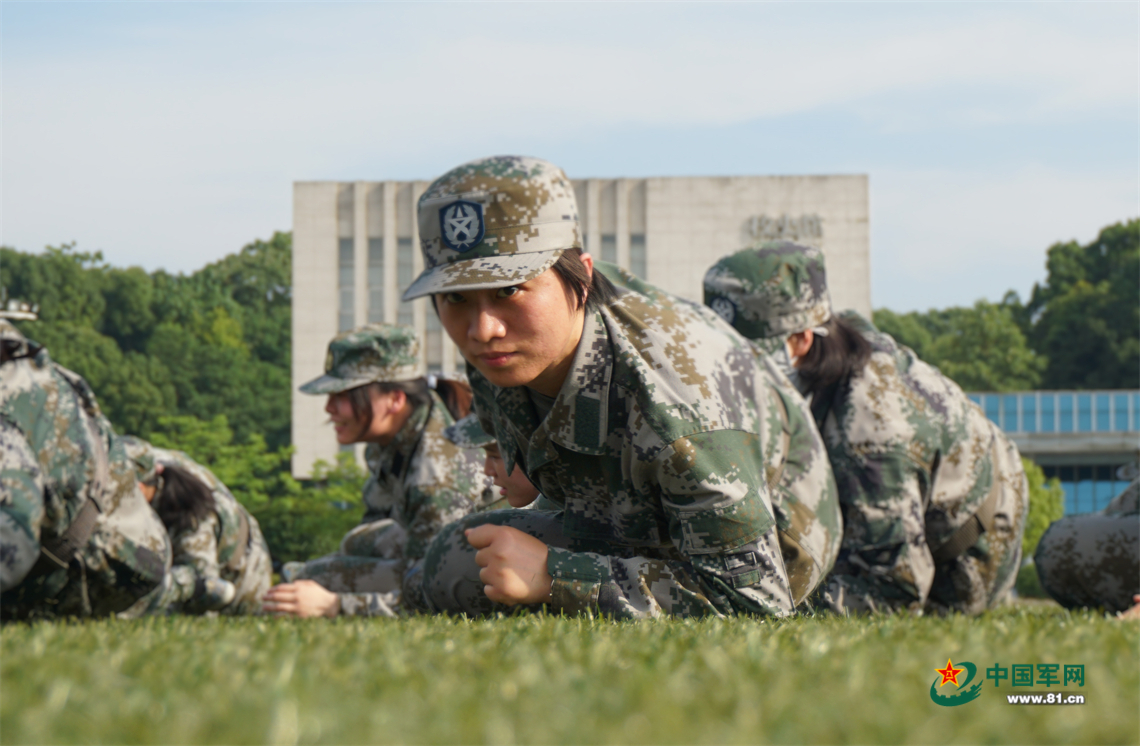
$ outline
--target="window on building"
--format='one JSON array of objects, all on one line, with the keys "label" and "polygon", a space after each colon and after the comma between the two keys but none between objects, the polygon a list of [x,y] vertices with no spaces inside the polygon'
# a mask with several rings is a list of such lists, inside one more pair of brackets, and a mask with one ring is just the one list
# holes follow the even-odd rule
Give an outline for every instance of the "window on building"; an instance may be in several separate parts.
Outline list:
[{"label": "window on building", "polygon": [[339,303],[338,324],[338,331],[346,331],[354,328],[354,250],[352,238],[339,238],[338,277]]},{"label": "window on building", "polygon": [[1032,394],[1027,394],[1021,396],[1022,416],[1022,431],[1028,433],[1036,433],[1038,429],[1036,406],[1036,396]]},{"label": "window on building", "polygon": [[425,343],[426,360],[429,372],[441,372],[443,361],[443,335],[441,323],[436,313],[429,307],[426,314],[426,336]]},{"label": "window on building", "polygon": [[1055,431],[1055,423],[1056,397],[1052,394],[1042,394],[1040,399],[1041,409],[1041,431],[1045,433],[1051,433]]},{"label": "window on building", "polygon": [[368,323],[380,323],[384,321],[384,253],[383,238],[369,238],[368,245]]},{"label": "window on building", "polygon": [[1059,431],[1063,433],[1074,432],[1073,396],[1069,394],[1063,394],[1058,396],[1059,402],[1059,416],[1060,422]]},{"label": "window on building", "polygon": [[1065,515],[1093,512],[1104,509],[1111,500],[1118,495],[1128,486],[1128,482],[1122,479],[1122,464],[1095,464],[1091,465],[1061,466],[1042,466],[1046,479],[1058,478],[1065,494]]},{"label": "window on building", "polygon": [[617,260],[616,235],[611,234],[603,234],[601,237],[601,260],[616,264]]},{"label": "window on building", "polygon": [[1129,431],[1128,402],[1128,394],[1113,394],[1114,410],[1114,425],[1113,430],[1118,431]]},{"label": "window on building", "polygon": [[998,396],[990,395],[984,397],[984,411],[988,419],[1001,427],[1000,416],[1000,399]]},{"label": "window on building", "polygon": [[1078,430],[1081,432],[1092,432],[1092,395],[1084,394],[1077,395],[1077,414]]},{"label": "window on building", "polygon": [[1112,430],[1110,421],[1111,417],[1110,398],[1110,394],[1098,394],[1095,396],[1096,410],[1096,431],[1101,432],[1106,432]]},{"label": "window on building", "polygon": [[647,279],[647,264],[646,243],[644,234],[631,234],[630,239],[630,265],[629,269],[631,273],[643,279]]},{"label": "window on building", "polygon": [[1002,395],[1003,417],[1003,429],[1010,432],[1017,432],[1021,430],[1018,420],[1017,401],[1018,397],[1015,395]]},{"label": "window on building", "polygon": [[[411,237],[398,238],[397,253],[397,281],[401,295],[414,280],[414,257]],[[412,302],[400,302],[397,321],[401,324],[410,326],[414,325],[414,307]]]}]

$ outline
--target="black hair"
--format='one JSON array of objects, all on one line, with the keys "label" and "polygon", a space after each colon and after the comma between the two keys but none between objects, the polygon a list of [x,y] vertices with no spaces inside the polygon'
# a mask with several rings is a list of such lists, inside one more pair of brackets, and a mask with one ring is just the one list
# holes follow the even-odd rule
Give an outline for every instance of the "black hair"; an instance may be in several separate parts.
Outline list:
[{"label": "black hair", "polygon": [[818,394],[834,384],[848,378],[866,365],[872,352],[872,346],[855,327],[841,317],[833,316],[821,326],[828,331],[826,335],[815,334],[811,347],[807,353],[801,357],[797,366],[798,373],[805,386],[805,393]]},{"label": "black hair", "polygon": [[161,473],[162,481],[161,488],[154,497],[152,506],[171,535],[191,530],[217,508],[210,487],[188,471],[178,466],[165,466]]},{"label": "black hair", "polygon": [[[373,414],[372,403],[372,390],[382,393],[402,391],[413,409],[431,404],[430,388],[426,378],[421,377],[410,381],[394,382],[375,382],[354,388],[344,392],[355,417],[365,419],[365,431],[371,426]],[[473,395],[469,386],[461,381],[437,378],[436,391],[444,402],[453,418],[460,419],[464,417],[470,412]]]},{"label": "black hair", "polygon": [[586,312],[591,313],[613,302],[617,296],[617,292],[611,281],[595,268],[591,275],[580,257],[581,249],[570,249],[563,252],[552,267],[559,277],[568,298],[575,310],[585,307]]}]

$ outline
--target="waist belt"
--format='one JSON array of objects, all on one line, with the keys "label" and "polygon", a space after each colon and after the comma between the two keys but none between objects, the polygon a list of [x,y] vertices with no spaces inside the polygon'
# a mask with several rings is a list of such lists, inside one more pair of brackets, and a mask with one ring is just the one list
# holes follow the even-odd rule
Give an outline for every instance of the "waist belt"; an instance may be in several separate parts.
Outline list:
[{"label": "waist belt", "polygon": [[251,534],[249,520],[244,509],[239,504],[237,513],[239,520],[239,524],[237,540],[237,545],[233,554],[225,566],[228,569],[236,572],[239,568],[247,553]]},{"label": "waist belt", "polygon": [[66,531],[56,539],[41,540],[41,550],[39,558],[27,577],[36,577],[60,569],[66,569],[89,539],[93,530],[100,511],[94,500],[89,498],[85,501],[80,510]]},{"label": "waist belt", "polygon": [[976,543],[981,534],[992,530],[996,509],[1001,493],[996,445],[992,452],[993,466],[993,482],[990,492],[974,514],[943,544],[931,553],[936,564],[947,561],[959,556]]}]

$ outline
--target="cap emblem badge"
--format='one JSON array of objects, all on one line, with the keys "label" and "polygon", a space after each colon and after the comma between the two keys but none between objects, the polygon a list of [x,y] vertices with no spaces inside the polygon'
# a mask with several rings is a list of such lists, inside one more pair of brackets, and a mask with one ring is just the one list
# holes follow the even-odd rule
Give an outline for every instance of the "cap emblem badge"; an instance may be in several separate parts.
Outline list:
[{"label": "cap emblem badge", "polygon": [[473,248],[482,241],[485,231],[482,205],[471,201],[459,200],[440,210],[441,237],[444,245],[458,252],[463,253]]}]

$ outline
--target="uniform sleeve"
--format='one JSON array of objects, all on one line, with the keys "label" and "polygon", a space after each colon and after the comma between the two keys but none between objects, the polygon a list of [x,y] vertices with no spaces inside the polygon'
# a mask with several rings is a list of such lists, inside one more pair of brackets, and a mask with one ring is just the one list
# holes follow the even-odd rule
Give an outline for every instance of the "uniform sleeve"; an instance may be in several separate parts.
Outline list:
[{"label": "uniform sleeve", "polygon": [[218,561],[218,542],[217,538],[220,527],[217,515],[212,512],[198,523],[192,530],[181,533],[173,539],[173,564],[192,567],[196,576],[202,578],[216,578],[220,576]]},{"label": "uniform sleeve", "polygon": [[746,613],[770,616],[789,615],[793,607],[763,472],[764,461],[758,436],[743,431],[715,431],[681,438],[662,451],[658,457],[640,467],[646,470],[636,481],[658,485],[673,549],[670,559],[613,556],[555,548],[549,549],[548,570],[554,579],[551,603],[570,612],[591,611],[628,619],[662,616],[692,616]]},{"label": "uniform sleeve", "polygon": [[404,548],[404,556],[411,561],[422,558],[431,539],[446,525],[472,512],[475,506],[474,501],[469,494],[448,487],[437,487],[429,490],[419,486],[409,486],[407,493],[407,542]]},{"label": "uniform sleeve", "polygon": [[901,449],[889,449],[879,453],[840,458],[853,463],[835,463],[835,474],[843,497],[844,517],[844,537],[839,559],[819,598],[821,605],[839,613],[887,611],[903,608],[921,608],[930,592],[934,576],[934,561],[926,541],[924,495],[928,487],[919,466]]},{"label": "uniform sleeve", "polygon": [[0,590],[6,591],[20,584],[37,561],[40,553],[39,537],[44,514],[44,480],[36,458],[25,438],[13,425],[0,417]]}]

